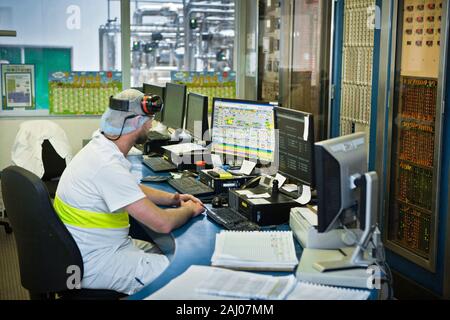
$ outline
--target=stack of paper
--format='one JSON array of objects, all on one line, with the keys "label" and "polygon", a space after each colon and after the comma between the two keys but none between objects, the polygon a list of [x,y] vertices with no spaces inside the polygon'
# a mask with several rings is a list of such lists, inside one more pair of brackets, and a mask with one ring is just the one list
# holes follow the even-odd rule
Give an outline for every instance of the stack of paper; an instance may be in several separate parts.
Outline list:
[{"label": "stack of paper", "polygon": [[223,231],[216,236],[216,241],[215,250],[211,261],[213,266],[220,266],[234,269],[251,270],[290,271],[299,263],[295,253],[292,231],[270,231],[264,232],[254,231],[250,232],[228,231]]},{"label": "stack of paper", "polygon": [[167,146],[163,146],[163,149],[165,149],[177,155],[182,155],[188,153],[190,153],[196,151],[201,151],[206,149],[202,146],[198,144],[192,143],[183,143],[181,144],[176,144]]},{"label": "stack of paper", "polygon": [[353,289],[328,286],[304,282],[298,282],[296,286],[287,299],[288,300],[367,300],[371,292],[367,290],[359,290]]},{"label": "stack of paper", "polygon": [[217,268],[212,268],[208,275],[199,285],[196,290],[198,293],[230,297],[249,299],[263,299],[280,300],[285,298],[295,286],[297,282],[294,276],[274,277],[275,276],[262,275],[246,272],[233,271]]},{"label": "stack of paper", "polygon": [[367,299],[371,291],[333,287],[302,282],[297,282],[293,276],[276,277],[268,275],[255,274],[250,272],[234,271],[206,266],[198,266],[192,265],[184,273],[173,279],[165,286],[146,298],[148,300],[200,300],[233,299],[271,299],[276,300],[280,299],[297,300],[350,300]]}]

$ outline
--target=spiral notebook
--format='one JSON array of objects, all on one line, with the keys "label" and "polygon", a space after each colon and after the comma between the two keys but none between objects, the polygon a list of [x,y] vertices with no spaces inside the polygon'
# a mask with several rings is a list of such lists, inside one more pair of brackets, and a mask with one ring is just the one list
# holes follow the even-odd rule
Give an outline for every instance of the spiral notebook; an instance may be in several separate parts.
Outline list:
[{"label": "spiral notebook", "polygon": [[346,288],[329,286],[305,282],[298,282],[296,286],[292,291],[287,298],[287,300],[368,300],[371,291],[365,290],[352,289]]},{"label": "spiral notebook", "polygon": [[288,271],[292,271],[298,265],[293,239],[293,235],[291,231],[252,231],[248,232],[232,231],[223,231],[216,235],[216,239],[215,250],[211,260],[213,266],[219,266],[233,269],[246,270]]}]

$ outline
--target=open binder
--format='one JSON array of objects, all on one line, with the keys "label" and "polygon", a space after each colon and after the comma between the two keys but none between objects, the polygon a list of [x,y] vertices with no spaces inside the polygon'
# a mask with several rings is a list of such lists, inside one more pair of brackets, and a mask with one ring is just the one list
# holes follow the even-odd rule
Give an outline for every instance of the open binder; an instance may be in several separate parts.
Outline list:
[{"label": "open binder", "polygon": [[234,231],[223,231],[216,235],[216,239],[215,250],[211,260],[213,266],[217,266],[241,270],[287,271],[291,271],[298,265],[293,239],[293,235],[291,231],[252,231],[248,232]]}]

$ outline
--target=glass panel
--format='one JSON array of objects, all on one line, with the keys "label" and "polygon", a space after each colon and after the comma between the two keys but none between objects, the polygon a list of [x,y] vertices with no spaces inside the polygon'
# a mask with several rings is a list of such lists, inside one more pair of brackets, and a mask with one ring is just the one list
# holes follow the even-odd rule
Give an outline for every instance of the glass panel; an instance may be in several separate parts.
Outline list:
[{"label": "glass panel", "polygon": [[391,170],[391,187],[389,203],[388,239],[410,252],[426,259],[431,259],[436,215],[435,201],[436,187],[438,183],[435,168],[437,162],[435,158],[436,133],[436,124],[440,120],[435,117],[440,113],[440,103],[437,99],[437,93],[439,82],[442,0],[406,0],[399,2],[398,33],[394,107]]},{"label": "glass panel", "polygon": [[311,113],[314,115],[316,136],[316,140],[326,139],[328,111],[328,96],[329,66],[330,12],[331,2],[314,0],[295,0],[293,10],[292,35],[291,63],[289,81],[286,96],[282,96],[283,105],[295,109]]},{"label": "glass panel", "polygon": [[[31,115],[60,114],[101,114],[108,105],[109,96],[121,88],[121,74],[107,72],[99,74],[99,71],[120,71],[120,64],[103,68],[101,61],[102,52],[107,56],[120,52],[120,39],[113,50],[102,50],[97,31],[102,29],[102,25],[111,17],[120,17],[119,1],[113,2],[109,11],[105,1],[65,0],[56,1],[50,0],[2,0],[0,7],[0,29],[13,30],[17,31],[17,37],[2,37],[0,47],[0,62],[3,66],[7,85],[3,86],[1,111],[5,114]],[[20,70],[27,70],[26,80],[18,74]],[[64,83],[57,79],[64,79]]]},{"label": "glass panel", "polygon": [[258,41],[259,45],[258,72],[259,79],[258,90],[258,99],[266,101],[278,101],[279,91],[279,78],[280,56],[280,42],[281,12],[280,1],[274,0],[261,0],[259,3],[259,37]]},{"label": "glass panel", "polygon": [[[131,87],[140,87],[143,83],[164,84],[171,81],[171,71],[209,71],[228,72],[233,70],[234,47],[235,35],[234,29],[235,17],[233,0],[222,0],[213,2],[192,0],[188,1],[174,0],[169,2],[140,0],[131,2]],[[204,94],[209,94],[205,90]]]}]

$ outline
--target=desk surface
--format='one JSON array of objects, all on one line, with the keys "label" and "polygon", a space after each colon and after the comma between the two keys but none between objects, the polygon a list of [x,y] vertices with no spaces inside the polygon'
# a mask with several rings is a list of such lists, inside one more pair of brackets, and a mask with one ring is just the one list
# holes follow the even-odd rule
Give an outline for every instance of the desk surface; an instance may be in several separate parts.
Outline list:
[{"label": "desk surface", "polygon": [[[169,267],[153,281],[149,284],[144,286],[142,290],[129,297],[130,300],[134,300],[143,299],[168,284],[171,280],[185,272],[191,265],[210,265],[215,245],[215,237],[223,228],[202,214],[190,220],[184,225],[168,234],[158,234],[145,227],[146,232],[168,257],[170,261]],[[175,190],[166,183],[146,183],[146,185],[169,192],[175,192]],[[155,174],[151,170],[132,161],[134,170],[141,170],[143,176]],[[268,274],[281,276],[289,274],[285,272],[272,272]],[[300,256],[302,249],[296,242],[296,247],[297,255]],[[287,229],[288,225],[281,225],[279,229]]]}]

